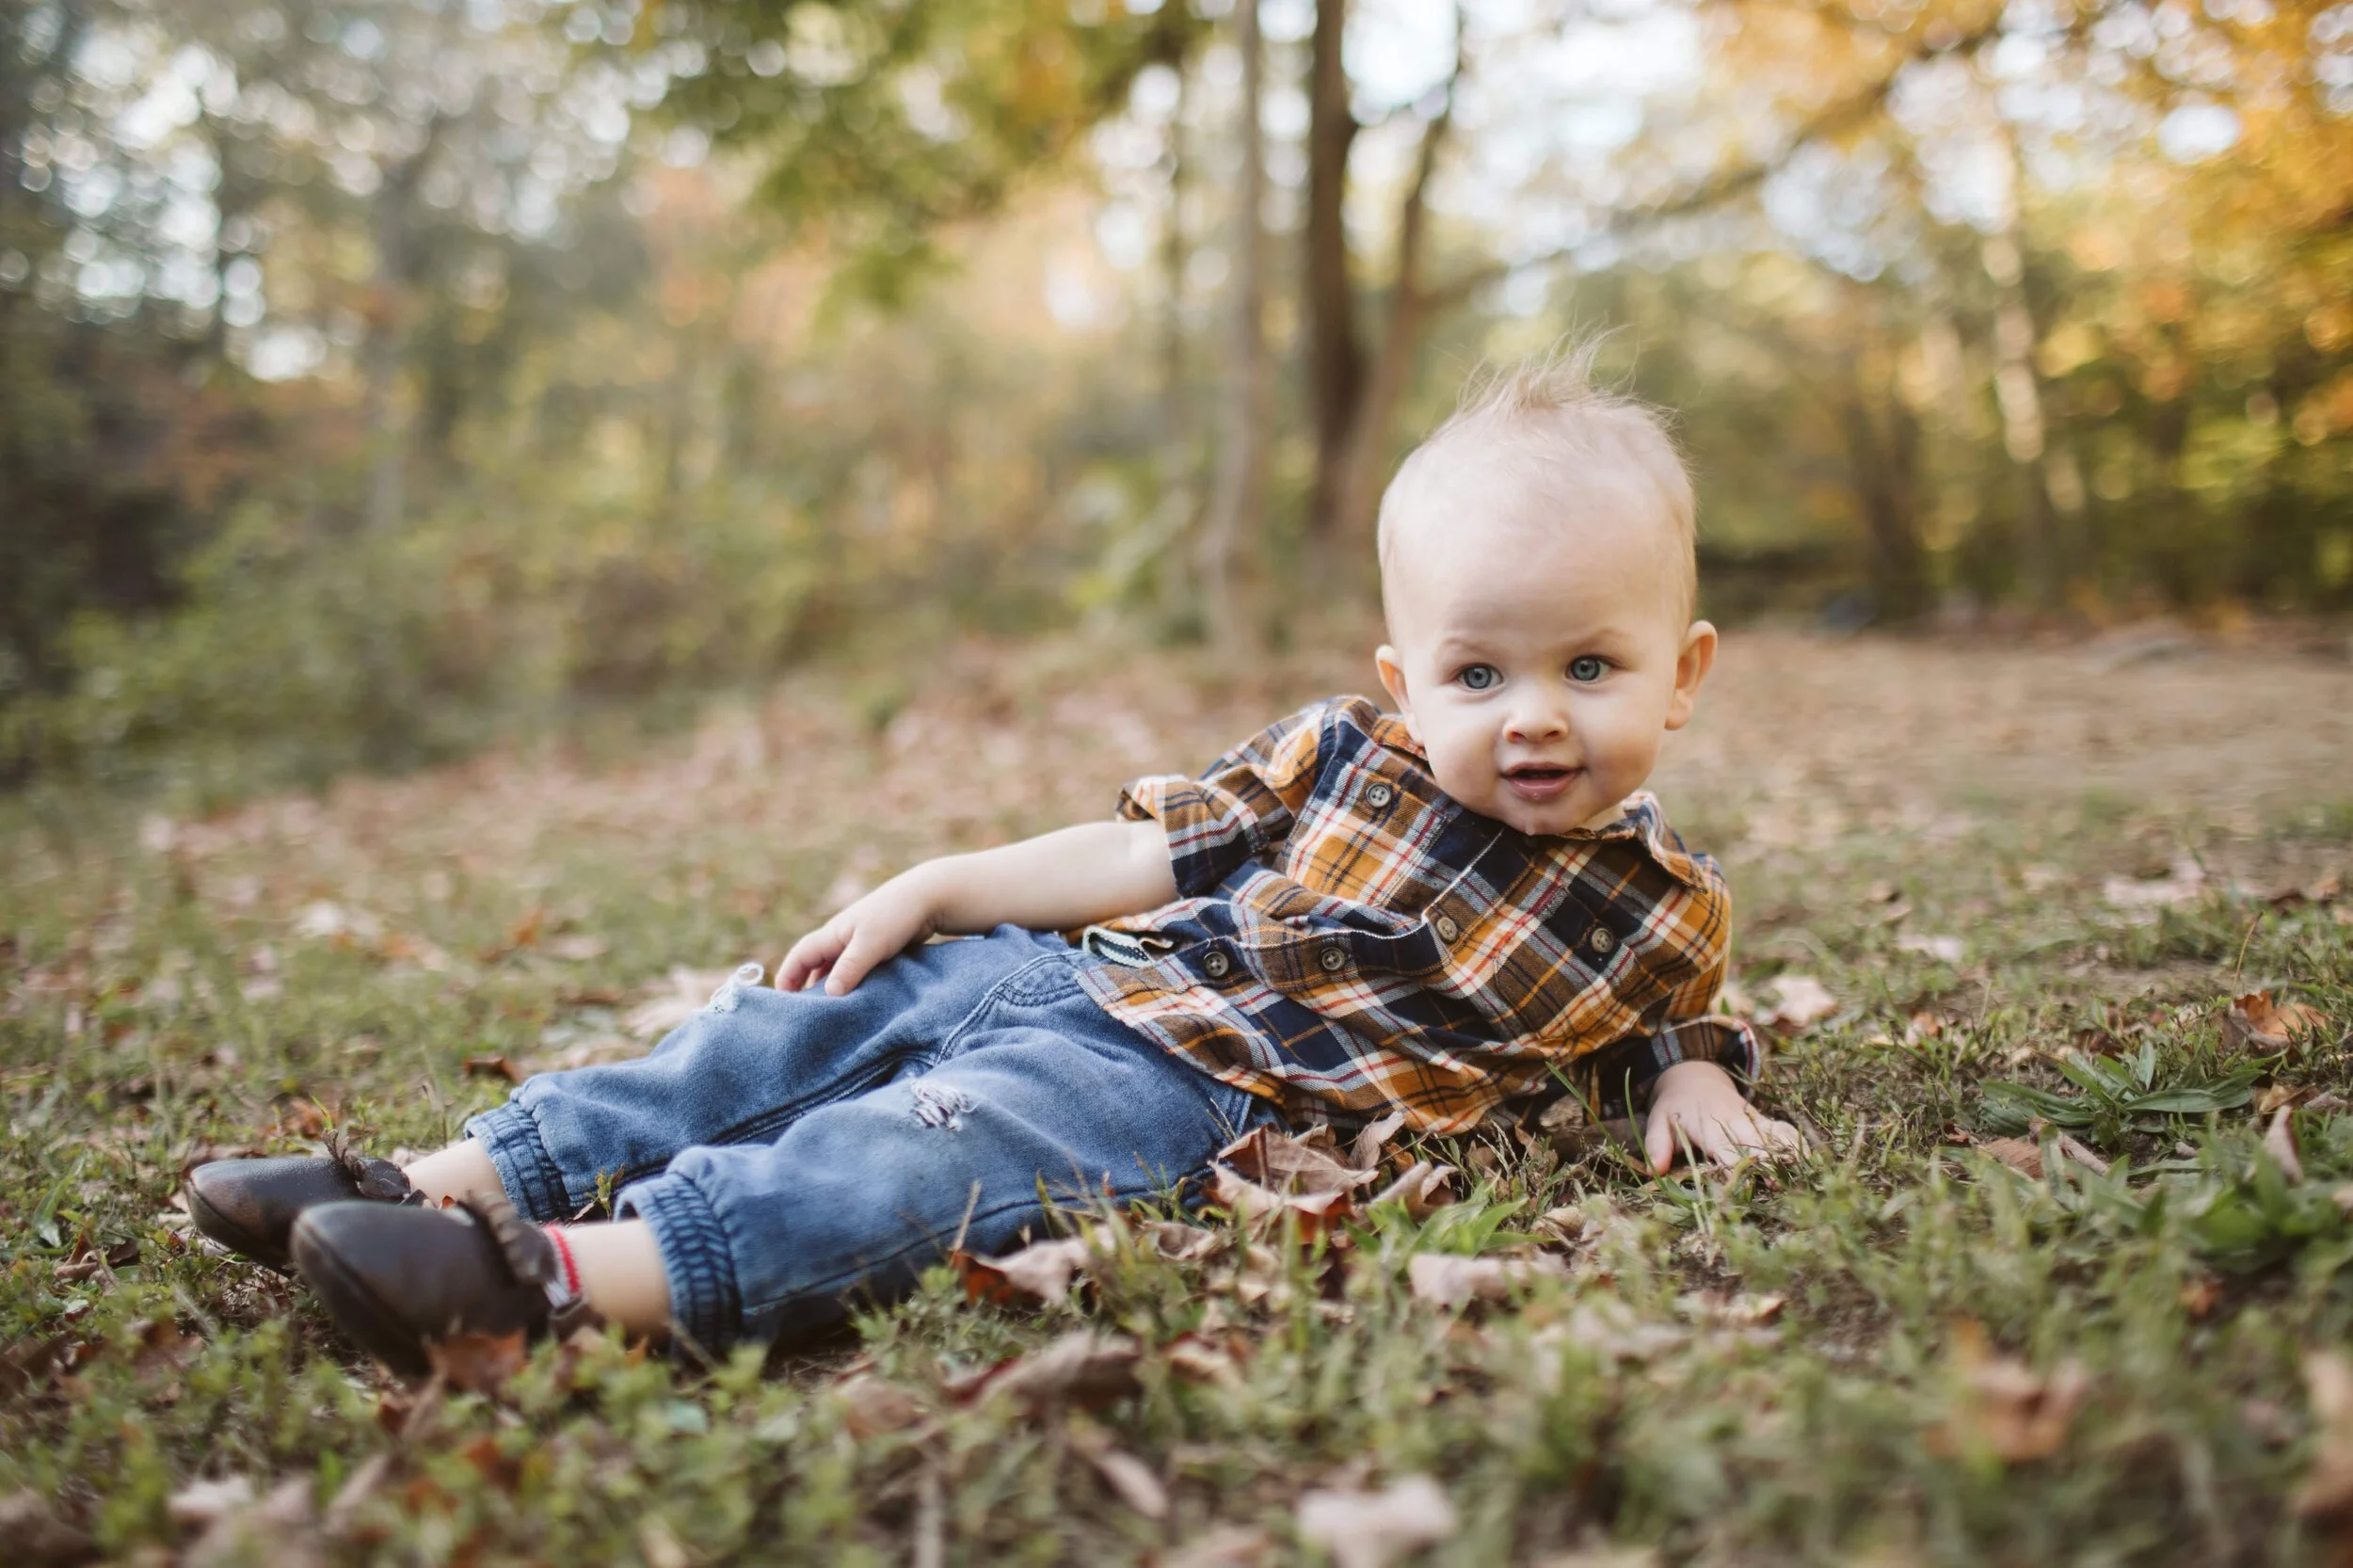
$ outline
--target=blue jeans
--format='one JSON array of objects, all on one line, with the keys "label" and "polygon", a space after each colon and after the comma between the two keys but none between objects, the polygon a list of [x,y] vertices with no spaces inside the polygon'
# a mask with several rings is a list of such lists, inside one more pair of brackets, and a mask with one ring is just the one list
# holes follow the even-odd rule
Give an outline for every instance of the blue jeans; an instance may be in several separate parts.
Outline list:
[{"label": "blue jeans", "polygon": [[1269,1103],[1220,1082],[1112,1018],[1080,990],[1079,967],[1097,962],[1054,936],[1005,926],[985,937],[920,946],[878,968],[845,998],[733,983],[638,1061],[536,1076],[466,1127],[494,1160],[509,1197],[534,1220],[564,1220],[592,1201],[604,1176],[619,1189],[615,1210],[648,1220],[664,1262],[676,1326],[706,1351],[816,1329],[843,1319],[855,1295],[885,1301],[904,1293],[963,1227],[968,1251],[1006,1251],[1055,1204],[1116,1202],[1175,1190],[1230,1139],[1277,1115]]}]

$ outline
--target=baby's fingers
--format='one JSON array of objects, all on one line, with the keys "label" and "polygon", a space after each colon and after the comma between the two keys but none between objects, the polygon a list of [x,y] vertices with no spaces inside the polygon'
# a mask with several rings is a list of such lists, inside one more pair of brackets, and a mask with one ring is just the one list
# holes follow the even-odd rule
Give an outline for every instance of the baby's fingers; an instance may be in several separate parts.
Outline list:
[{"label": "baby's fingers", "polygon": [[775,983],[777,989],[790,992],[803,989],[814,978],[824,975],[837,964],[846,945],[846,936],[830,923],[807,935],[794,944],[778,967]]}]

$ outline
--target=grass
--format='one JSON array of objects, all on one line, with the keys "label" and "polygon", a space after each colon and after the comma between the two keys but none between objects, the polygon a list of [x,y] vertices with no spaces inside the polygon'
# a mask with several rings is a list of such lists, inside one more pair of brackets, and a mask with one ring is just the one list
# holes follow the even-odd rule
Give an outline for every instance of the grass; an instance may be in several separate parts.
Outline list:
[{"label": "grass", "polygon": [[[2298,1172],[2285,1169],[2260,1108],[2352,1089],[2353,933],[2343,900],[2272,905],[2233,880],[2314,881],[2353,858],[2353,815],[2303,808],[2240,829],[2105,792],[1946,815],[1934,838],[1861,818],[1796,842],[1739,840],[1746,806],[1698,793],[1681,818],[1720,824],[1742,907],[1741,987],[1801,971],[1827,984],[1839,1010],[1785,1041],[1764,1097],[1811,1128],[1816,1146],[1794,1166],[1647,1177],[1609,1146],[1503,1132],[1392,1154],[1455,1164],[1465,1202],[1417,1220],[1391,1208],[1321,1240],[1206,1220],[1179,1256],[1139,1223],[1079,1217],[1117,1242],[1068,1301],[976,1305],[949,1268],[835,1340],[698,1368],[601,1340],[542,1348],[498,1394],[404,1390],[352,1358],[297,1288],[193,1245],[170,1204],[182,1169],[213,1149],[307,1149],[331,1129],[378,1150],[430,1146],[507,1089],[496,1068],[606,1050],[673,964],[706,969],[781,947],[856,869],[1065,820],[1063,799],[932,779],[965,813],[936,831],[891,788],[890,730],[930,712],[977,758],[990,727],[1072,728],[1037,690],[995,704],[906,697],[879,727],[854,703],[787,696],[764,759],[736,766],[725,726],[669,773],[537,759],[257,807],[169,830],[102,802],[9,830],[0,922],[9,988],[0,1035],[0,1510],[21,1560],[504,1561],[1323,1561],[1298,1530],[1303,1496],[1434,1477],[1455,1515],[1429,1562],[1570,1562],[1607,1544],[1675,1561],[2295,1562],[2345,1545],[2301,1489],[2346,1441],[2307,1390],[2307,1360],[2353,1330],[2353,1114],[2330,1098],[2293,1115]],[[972,1374],[1084,1327],[1132,1340],[1134,1388],[1088,1411],[957,1395]],[[1541,1250],[1568,1265],[1457,1310],[1415,1294],[1417,1253],[1524,1258]],[[2289,1052],[2249,1054],[2220,1032],[2224,1000],[2260,985],[2312,1005],[2324,1026]],[[2210,867],[2204,891],[2153,915],[2107,903],[2104,879],[2161,869],[2184,852]],[[1980,1145],[2066,1131],[2112,1166],[2105,1176],[2046,1145],[2047,1175],[2025,1176]],[[208,1530],[196,1483],[228,1479],[259,1499]],[[810,800],[787,832],[753,816],[782,773]],[[1142,1512],[1107,1454],[1128,1456],[1166,1491],[1165,1517]],[[1246,690],[1198,707],[1204,734],[1273,709]],[[1088,751],[1101,778],[1140,769]]]}]

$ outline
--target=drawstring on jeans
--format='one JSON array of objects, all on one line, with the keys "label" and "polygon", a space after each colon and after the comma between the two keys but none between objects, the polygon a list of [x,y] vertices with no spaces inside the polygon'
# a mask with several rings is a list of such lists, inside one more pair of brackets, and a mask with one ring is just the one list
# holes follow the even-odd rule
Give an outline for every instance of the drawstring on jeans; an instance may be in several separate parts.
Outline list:
[{"label": "drawstring on jeans", "polygon": [[713,990],[707,1003],[707,1010],[717,1013],[732,1013],[736,1008],[743,988],[760,985],[766,972],[760,963],[748,961],[740,965],[727,981]]}]

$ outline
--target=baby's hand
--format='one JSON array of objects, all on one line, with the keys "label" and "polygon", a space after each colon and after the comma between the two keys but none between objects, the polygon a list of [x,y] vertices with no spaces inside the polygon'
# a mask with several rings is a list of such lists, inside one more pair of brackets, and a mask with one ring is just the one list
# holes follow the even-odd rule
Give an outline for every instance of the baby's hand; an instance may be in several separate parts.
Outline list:
[{"label": "baby's hand", "polygon": [[799,939],[779,965],[775,983],[779,990],[798,991],[822,979],[825,993],[836,997],[847,994],[874,968],[938,929],[938,915],[929,884],[916,870],[890,880],[850,904],[817,930]]},{"label": "baby's hand", "polygon": [[1710,1062],[1683,1062],[1669,1067],[1657,1081],[1646,1125],[1645,1152],[1655,1173],[1665,1174],[1673,1164],[1679,1143],[1711,1164],[1731,1164],[1745,1154],[1776,1155],[1800,1149],[1802,1141],[1794,1126],[1761,1115],[1743,1096],[1728,1072]]}]

